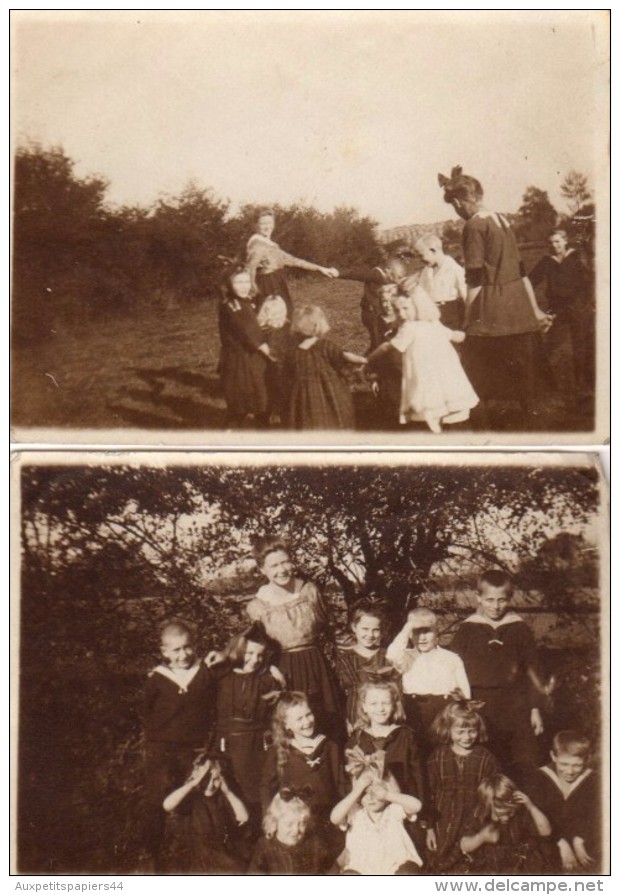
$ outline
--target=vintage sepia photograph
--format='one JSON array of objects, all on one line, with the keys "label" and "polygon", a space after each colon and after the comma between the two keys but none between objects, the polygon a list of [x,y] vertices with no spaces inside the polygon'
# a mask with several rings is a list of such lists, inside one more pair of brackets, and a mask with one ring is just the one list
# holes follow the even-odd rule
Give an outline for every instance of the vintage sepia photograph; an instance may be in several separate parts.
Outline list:
[{"label": "vintage sepia photograph", "polygon": [[216,445],[390,444],[397,447],[464,444],[601,443],[609,436],[609,80],[610,16],[609,10],[294,11],[16,10],[12,11],[13,250],[12,259],[12,427],[15,442]]},{"label": "vintage sepia photograph", "polygon": [[283,453],[24,453],[14,460],[12,650],[14,693],[13,866],[20,874],[419,875],[601,874],[609,871],[609,621],[607,488],[596,454],[343,452]]}]

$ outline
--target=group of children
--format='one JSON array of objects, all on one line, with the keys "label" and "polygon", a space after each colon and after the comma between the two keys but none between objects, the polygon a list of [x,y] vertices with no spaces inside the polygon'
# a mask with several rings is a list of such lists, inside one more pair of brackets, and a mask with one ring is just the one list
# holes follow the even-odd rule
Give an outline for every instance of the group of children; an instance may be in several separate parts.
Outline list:
[{"label": "group of children", "polygon": [[432,432],[441,432],[443,426],[464,423],[479,400],[462,368],[455,345],[464,341],[463,323],[465,290],[465,271],[449,256],[444,253],[439,239],[431,234],[419,240],[415,248],[425,265],[421,273],[408,277],[402,260],[391,258],[386,268],[332,270],[339,278],[365,281],[361,316],[371,338],[368,357],[344,350],[328,338],[330,327],[323,308],[308,304],[294,312],[281,295],[273,294],[263,297],[254,293],[249,272],[240,267],[227,280],[219,314],[222,349],[220,372],[231,427],[240,427],[250,415],[258,427],[266,427],[275,416],[287,429],[351,430],[355,425],[353,402],[344,371],[351,367],[365,368],[377,397],[383,427],[393,429],[411,422],[424,422]]},{"label": "group of children", "polygon": [[[196,656],[190,626],[181,621],[168,622],[161,633],[162,663],[149,675],[145,707],[146,777],[146,843],[156,871],[185,869],[205,873],[295,874],[358,874],[594,872],[600,865],[599,782],[591,766],[591,741],[578,731],[562,730],[553,737],[550,760],[539,769],[536,736],[542,732],[541,699],[548,689],[538,669],[532,635],[523,621],[509,609],[511,582],[505,573],[493,569],[482,575],[476,612],[461,624],[448,650],[439,646],[436,615],[427,608],[415,609],[387,649],[382,645],[384,618],[373,602],[361,602],[349,616],[354,643],[338,647],[329,664],[317,644],[317,632],[327,619],[314,585],[296,578],[286,546],[274,538],[260,548],[258,562],[268,581],[250,604],[252,623],[221,652],[211,652],[203,661]],[[183,838],[191,853],[187,867],[180,868],[174,855],[165,862],[162,851],[167,812],[183,815]]]}]

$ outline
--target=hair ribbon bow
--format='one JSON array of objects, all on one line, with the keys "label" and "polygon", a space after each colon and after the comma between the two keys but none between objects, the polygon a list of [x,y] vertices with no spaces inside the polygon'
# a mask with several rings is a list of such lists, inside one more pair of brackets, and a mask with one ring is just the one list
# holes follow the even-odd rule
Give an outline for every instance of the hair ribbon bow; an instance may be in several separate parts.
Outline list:
[{"label": "hair ribbon bow", "polygon": [[352,748],[345,750],[345,754],[347,761],[345,768],[346,772],[352,776],[357,777],[365,771],[371,771],[379,779],[383,779],[385,768],[385,750],[378,750],[372,753],[364,753],[360,746],[356,746]]}]

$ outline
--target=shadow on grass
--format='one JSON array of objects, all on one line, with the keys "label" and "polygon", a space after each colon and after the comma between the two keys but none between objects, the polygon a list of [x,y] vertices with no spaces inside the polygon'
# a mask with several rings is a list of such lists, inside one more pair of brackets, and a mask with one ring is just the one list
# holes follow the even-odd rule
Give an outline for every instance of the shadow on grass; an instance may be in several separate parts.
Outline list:
[{"label": "shadow on grass", "polygon": [[211,373],[199,373],[180,367],[144,368],[132,367],[127,371],[141,384],[123,387],[118,393],[116,400],[107,404],[107,408],[128,425],[151,429],[206,429],[213,430],[225,428],[226,414],[218,377]]}]

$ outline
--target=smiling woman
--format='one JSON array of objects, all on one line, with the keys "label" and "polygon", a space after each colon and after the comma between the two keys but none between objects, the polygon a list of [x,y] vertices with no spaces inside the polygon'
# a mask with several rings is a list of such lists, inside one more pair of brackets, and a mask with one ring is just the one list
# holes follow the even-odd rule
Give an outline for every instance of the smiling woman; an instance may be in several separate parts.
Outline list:
[{"label": "smiling woman", "polygon": [[253,290],[260,296],[259,304],[270,295],[279,295],[286,302],[289,320],[292,314],[293,307],[285,272],[285,267],[294,267],[317,272],[329,277],[334,277],[338,273],[333,269],[324,267],[295,257],[282,250],[271,238],[275,227],[275,213],[270,209],[265,208],[259,211],[256,220],[255,232],[248,241],[246,262],[252,281]]},{"label": "smiling woman", "polygon": [[318,634],[327,626],[327,615],[321,596],[315,584],[295,577],[287,543],[276,537],[257,539],[254,552],[258,567],[269,583],[260,588],[256,596],[248,605],[246,610],[251,620],[262,622],[267,632],[281,647],[279,666],[286,677],[290,688],[305,693],[317,717],[319,728],[336,739],[341,739],[341,723],[336,685],[328,665],[317,643]]}]

